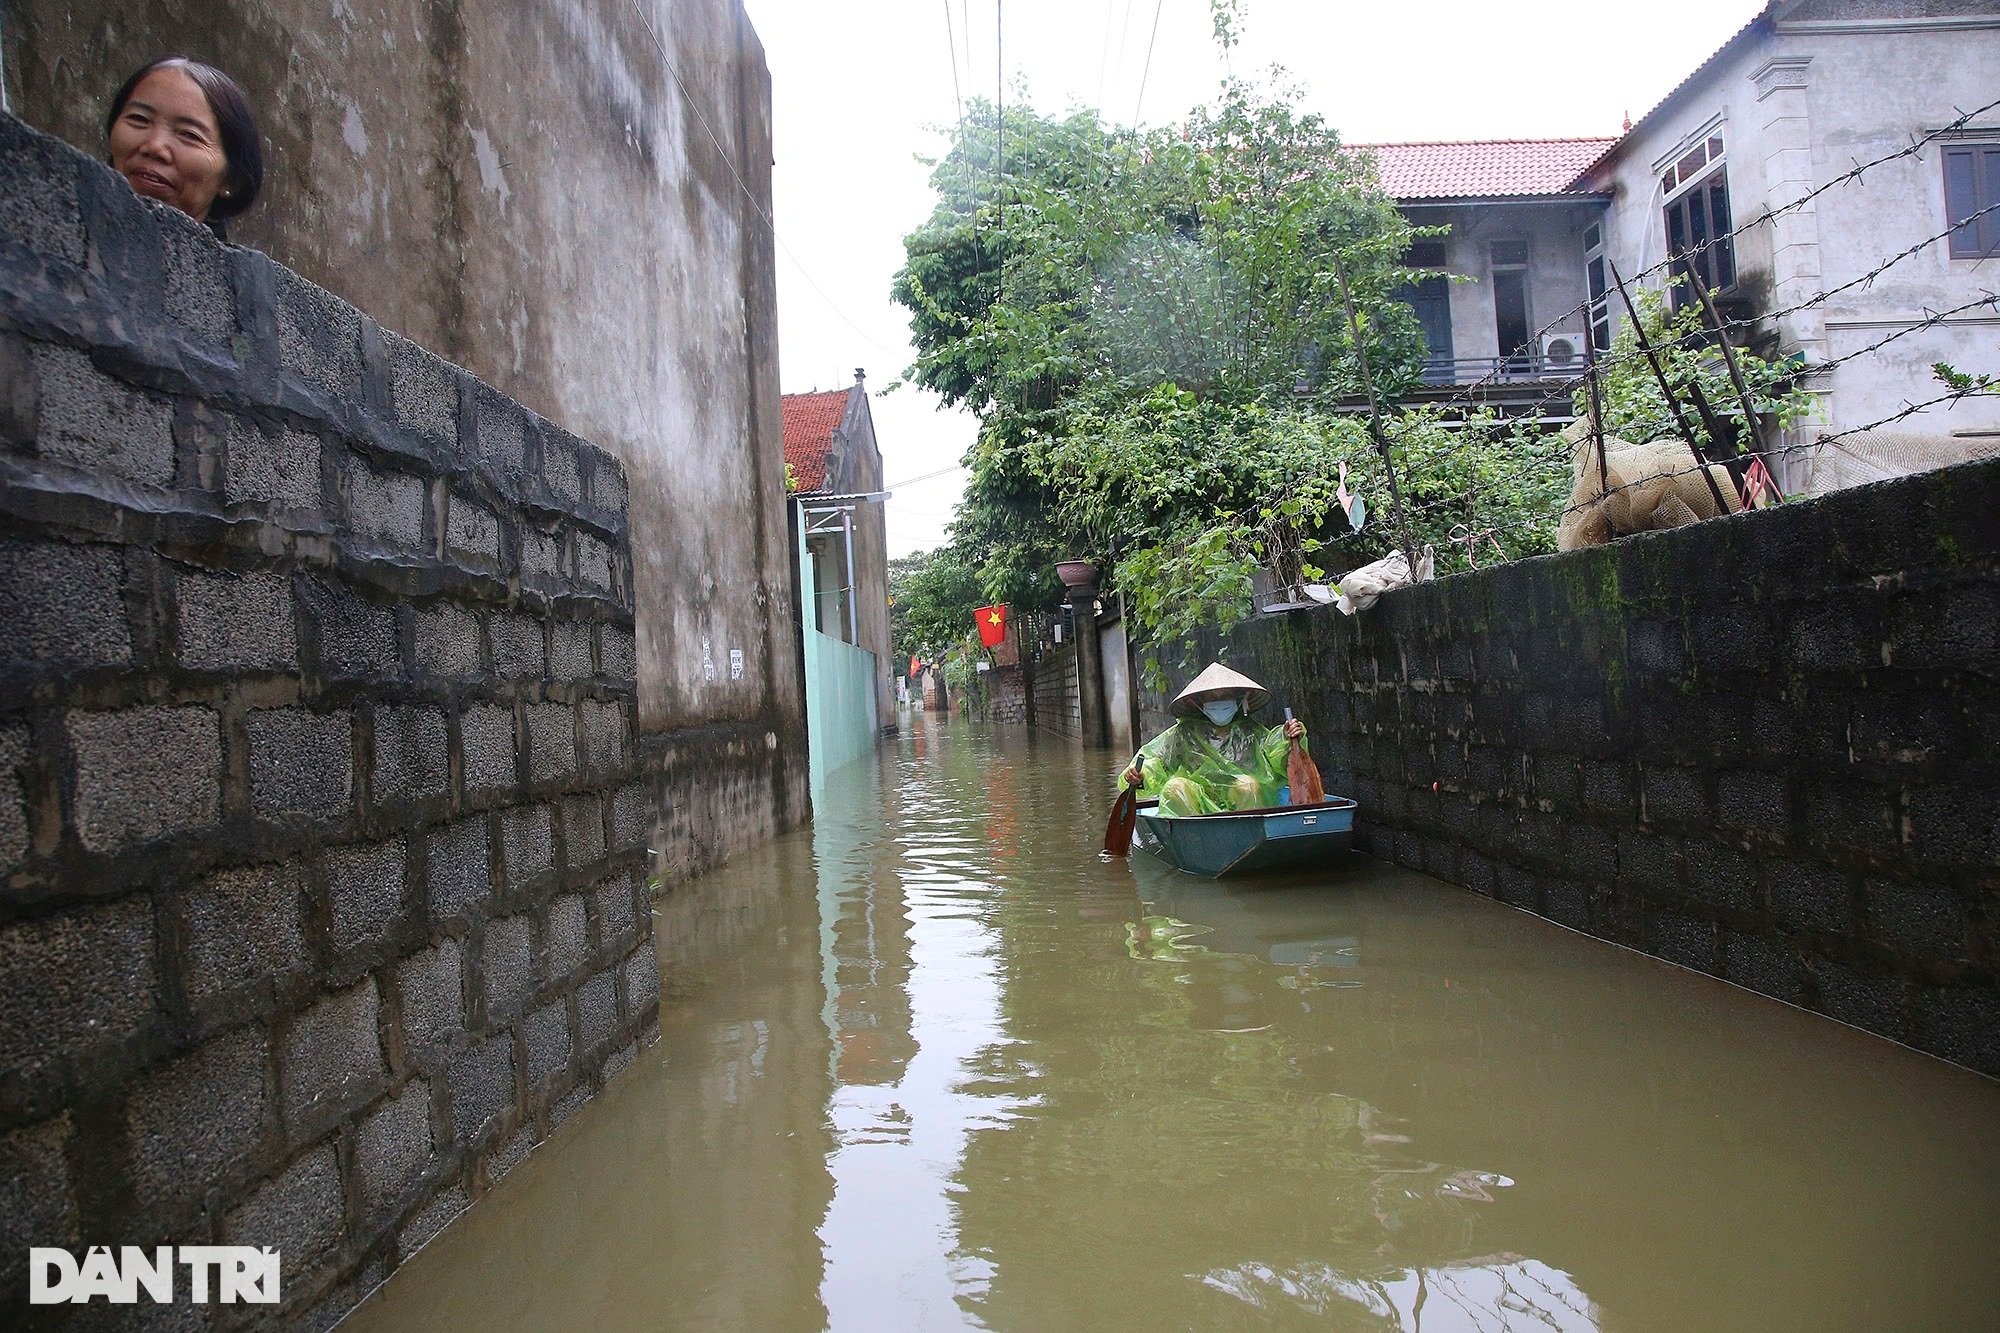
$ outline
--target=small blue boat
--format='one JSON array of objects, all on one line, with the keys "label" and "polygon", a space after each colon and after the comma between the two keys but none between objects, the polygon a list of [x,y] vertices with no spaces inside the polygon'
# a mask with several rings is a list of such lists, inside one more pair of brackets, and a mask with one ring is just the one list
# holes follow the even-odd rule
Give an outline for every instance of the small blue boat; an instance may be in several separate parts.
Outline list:
[{"label": "small blue boat", "polygon": [[1356,801],[1335,796],[1319,804],[1191,816],[1161,815],[1155,802],[1143,803],[1137,813],[1138,845],[1187,874],[1218,878],[1322,866],[1351,849]]}]

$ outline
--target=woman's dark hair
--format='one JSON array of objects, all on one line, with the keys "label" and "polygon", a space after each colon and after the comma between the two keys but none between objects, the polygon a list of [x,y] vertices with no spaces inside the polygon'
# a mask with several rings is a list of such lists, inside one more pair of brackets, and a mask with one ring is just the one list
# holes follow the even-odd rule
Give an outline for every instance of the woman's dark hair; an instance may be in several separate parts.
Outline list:
[{"label": "woman's dark hair", "polygon": [[252,206],[262,187],[264,171],[261,138],[245,95],[235,81],[215,67],[181,56],[170,56],[154,60],[134,72],[115,93],[104,126],[108,137],[141,80],[157,70],[172,67],[186,74],[202,92],[215,117],[226,162],[223,190],[209,208],[209,220],[217,221],[236,216]]}]

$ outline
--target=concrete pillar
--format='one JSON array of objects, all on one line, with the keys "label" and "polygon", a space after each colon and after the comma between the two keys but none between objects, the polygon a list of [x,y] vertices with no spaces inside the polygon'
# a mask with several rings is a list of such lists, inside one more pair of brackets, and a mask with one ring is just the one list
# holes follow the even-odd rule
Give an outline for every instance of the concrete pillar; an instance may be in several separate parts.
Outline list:
[{"label": "concrete pillar", "polygon": [[1106,710],[1100,645],[1095,616],[1096,582],[1092,582],[1069,587],[1067,593],[1076,629],[1080,728],[1082,745],[1087,748],[1106,748]]}]

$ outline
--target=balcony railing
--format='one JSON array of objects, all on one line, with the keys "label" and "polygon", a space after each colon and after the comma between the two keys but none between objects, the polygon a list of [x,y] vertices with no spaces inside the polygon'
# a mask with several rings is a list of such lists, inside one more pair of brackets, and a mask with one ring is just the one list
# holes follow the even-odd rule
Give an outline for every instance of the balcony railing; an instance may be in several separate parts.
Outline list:
[{"label": "balcony railing", "polygon": [[1536,353],[1523,353],[1518,355],[1463,358],[1428,358],[1423,367],[1423,382],[1428,386],[1457,387],[1481,383],[1502,384],[1574,380],[1584,375],[1585,363],[1580,355],[1558,358]]}]

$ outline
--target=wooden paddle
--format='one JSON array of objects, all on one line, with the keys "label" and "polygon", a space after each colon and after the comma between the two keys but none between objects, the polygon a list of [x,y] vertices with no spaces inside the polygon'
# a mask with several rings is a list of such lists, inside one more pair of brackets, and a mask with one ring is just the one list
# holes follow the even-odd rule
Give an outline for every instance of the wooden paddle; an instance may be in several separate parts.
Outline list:
[{"label": "wooden paddle", "polygon": [[[1137,787],[1124,786],[1117,797],[1105,830],[1104,851],[1110,856],[1123,857],[1128,856],[1136,819]],[[1133,769],[1140,770],[1143,764],[1143,755],[1134,760]]]},{"label": "wooden paddle", "polygon": [[[1320,804],[1326,799],[1320,775],[1315,763],[1304,749],[1300,739],[1292,737],[1287,762],[1287,776],[1290,789],[1290,803],[1294,806]],[[1293,719],[1292,710],[1288,707],[1285,711],[1287,723]]]}]

